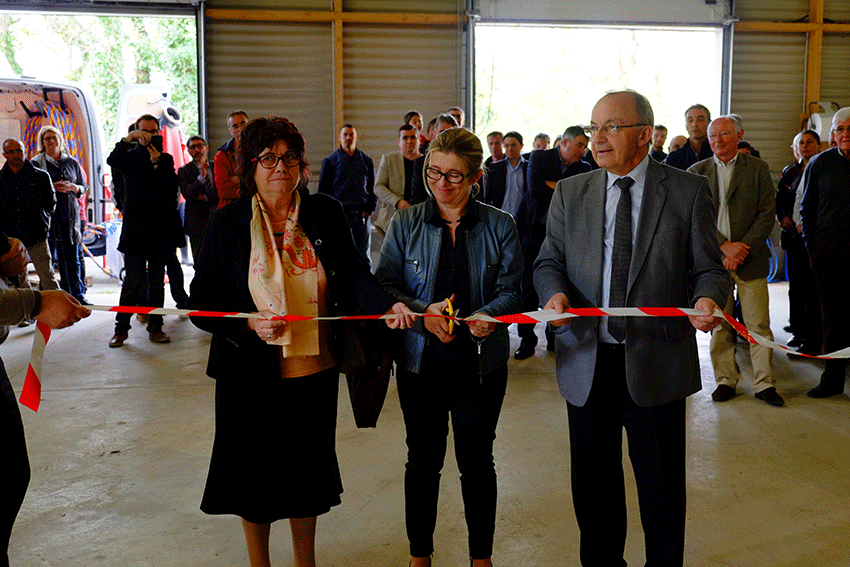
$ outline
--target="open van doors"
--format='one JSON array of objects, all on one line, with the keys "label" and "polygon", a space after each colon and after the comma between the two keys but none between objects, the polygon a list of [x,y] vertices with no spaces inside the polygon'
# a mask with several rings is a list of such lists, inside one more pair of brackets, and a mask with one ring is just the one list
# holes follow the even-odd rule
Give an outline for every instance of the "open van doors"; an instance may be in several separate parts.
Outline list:
[{"label": "open van doors", "polygon": [[[84,208],[89,223],[100,224],[109,219],[113,207],[108,190],[105,186],[105,160],[102,130],[92,92],[89,87],[69,82],[59,83],[39,80],[31,77],[0,76],[0,142],[8,138],[21,139],[27,151],[27,157],[32,158],[37,152],[37,134],[42,125],[55,125],[63,134],[70,154],[79,161],[91,191]],[[5,161],[0,155],[0,166]]]}]

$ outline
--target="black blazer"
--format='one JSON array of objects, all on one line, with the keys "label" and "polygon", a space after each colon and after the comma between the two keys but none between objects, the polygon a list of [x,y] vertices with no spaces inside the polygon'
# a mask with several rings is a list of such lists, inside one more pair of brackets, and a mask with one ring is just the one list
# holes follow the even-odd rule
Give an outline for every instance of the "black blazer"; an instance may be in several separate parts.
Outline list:
[{"label": "black blazer", "polygon": [[123,225],[118,248],[122,253],[154,254],[174,253],[176,247],[185,245],[181,223],[177,209],[178,193],[178,180],[172,156],[163,152],[155,169],[147,149],[137,143],[129,143],[121,139],[106,160],[109,165],[120,170],[125,183],[123,202]]},{"label": "black blazer", "polygon": [[[198,178],[200,171],[195,162],[190,162],[178,169],[178,175],[180,191],[186,201],[183,228],[186,235],[193,236],[198,236],[202,234],[211,213],[217,208],[218,196],[213,181],[213,165],[210,164],[206,178],[202,181]],[[206,195],[206,200],[199,199],[201,195]]]},{"label": "black blazer", "polygon": [[[329,315],[362,314],[382,314],[398,301],[380,286],[362,255],[357,252],[340,202],[325,194],[310,195],[305,188],[300,188],[302,199],[299,221],[314,247],[327,275],[331,302]],[[248,286],[250,246],[251,197],[243,197],[212,214],[204,233],[199,255],[195,262],[195,275],[190,287],[189,309],[234,312],[259,312],[253,301]],[[253,379],[266,381],[280,378],[279,348],[265,343],[248,327],[245,319],[202,317],[191,317],[196,326],[213,334],[207,372],[213,378]],[[344,321],[334,325],[333,340],[337,363],[339,361]]]},{"label": "black blazer", "polygon": [[[501,209],[505,197],[508,166],[509,162],[506,158],[490,165],[487,173],[485,177],[485,183],[483,197],[485,203],[495,207]],[[522,160],[521,165],[523,178],[527,179],[527,161]],[[524,191],[528,190],[527,183],[526,185]]]},{"label": "black blazer", "polygon": [[554,191],[545,184],[546,180],[556,182],[574,175],[591,171],[591,165],[584,161],[579,161],[570,165],[564,174],[562,171],[562,163],[558,146],[549,150],[536,150],[532,152],[527,168],[526,183],[526,193],[518,214],[517,224],[529,228],[537,223],[545,224],[551,199]]}]

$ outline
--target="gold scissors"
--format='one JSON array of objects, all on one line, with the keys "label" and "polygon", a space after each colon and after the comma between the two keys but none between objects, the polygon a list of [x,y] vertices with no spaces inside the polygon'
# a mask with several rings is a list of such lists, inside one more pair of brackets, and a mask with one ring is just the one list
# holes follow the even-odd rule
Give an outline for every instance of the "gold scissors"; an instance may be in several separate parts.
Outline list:
[{"label": "gold scissors", "polygon": [[[450,317],[454,317],[455,318],[459,317],[459,312],[454,309],[452,302],[450,298],[446,298],[445,301],[447,305],[443,312]],[[448,321],[448,334],[452,335],[454,330],[455,324],[455,320],[450,318]]]}]

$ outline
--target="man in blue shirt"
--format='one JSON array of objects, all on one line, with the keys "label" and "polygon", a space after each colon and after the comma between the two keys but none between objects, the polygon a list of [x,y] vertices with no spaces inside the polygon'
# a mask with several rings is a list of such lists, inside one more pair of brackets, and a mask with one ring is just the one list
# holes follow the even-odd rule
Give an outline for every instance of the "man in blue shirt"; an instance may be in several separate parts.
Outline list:
[{"label": "man in blue shirt", "polygon": [[358,138],[356,129],[350,124],[345,124],[339,134],[340,146],[336,151],[324,159],[322,163],[318,191],[332,196],[342,203],[357,248],[369,262],[370,226],[370,218],[377,205],[377,198],[374,192],[375,171],[372,158],[356,148]]}]

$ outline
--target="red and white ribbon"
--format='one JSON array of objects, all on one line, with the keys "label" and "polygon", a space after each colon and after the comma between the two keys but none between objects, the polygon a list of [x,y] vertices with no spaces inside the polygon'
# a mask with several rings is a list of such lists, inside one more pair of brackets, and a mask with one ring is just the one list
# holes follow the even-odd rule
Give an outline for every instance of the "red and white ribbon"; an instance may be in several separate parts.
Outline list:
[{"label": "red and white ribbon", "polygon": [[[454,318],[443,315],[416,314],[421,317],[447,317],[460,322],[478,320],[501,323],[544,323],[568,318],[610,316],[641,317],[668,317],[703,316],[704,312],[694,309],[661,307],[625,308],[584,308],[572,309],[560,314],[550,310],[545,310],[492,317],[479,313],[463,318]],[[50,335],[50,328],[38,322],[29,366],[21,397],[20,402],[34,411],[38,411],[41,389],[42,362],[46,345]],[[127,306],[111,306],[89,305],[88,310],[97,311],[152,315],[172,315],[231,318],[267,318],[263,314],[255,313],[199,311],[182,309]],[[743,324],[717,308],[714,315],[724,319],[748,342],[783,352],[792,352],[802,357],[818,359],[850,358],[850,347],[824,355],[816,356],[799,353],[748,330]],[[371,315],[310,317],[294,315],[285,315],[272,318],[277,320],[294,321],[322,320],[327,321],[354,320],[378,320],[391,319],[401,316],[397,314]]]},{"label": "red and white ribbon", "polygon": [[20,401],[21,404],[37,412],[41,401],[41,384],[40,377],[42,374],[42,362],[46,345],[51,333],[50,327],[37,321],[30,361],[21,394]]}]

